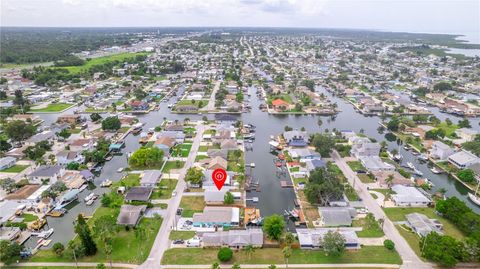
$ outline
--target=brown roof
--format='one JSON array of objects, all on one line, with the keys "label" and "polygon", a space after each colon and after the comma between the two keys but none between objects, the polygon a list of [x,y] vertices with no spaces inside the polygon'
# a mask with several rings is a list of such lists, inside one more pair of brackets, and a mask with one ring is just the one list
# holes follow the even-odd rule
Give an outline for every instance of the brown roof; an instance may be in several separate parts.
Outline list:
[{"label": "brown roof", "polygon": [[220,166],[221,168],[226,169],[227,167],[227,160],[219,156],[216,156],[209,162],[208,169],[210,169],[216,166]]},{"label": "brown roof", "polygon": [[161,137],[155,141],[154,145],[158,145],[163,144],[168,146],[171,147],[175,145],[175,139],[171,137],[167,136],[163,136]]}]

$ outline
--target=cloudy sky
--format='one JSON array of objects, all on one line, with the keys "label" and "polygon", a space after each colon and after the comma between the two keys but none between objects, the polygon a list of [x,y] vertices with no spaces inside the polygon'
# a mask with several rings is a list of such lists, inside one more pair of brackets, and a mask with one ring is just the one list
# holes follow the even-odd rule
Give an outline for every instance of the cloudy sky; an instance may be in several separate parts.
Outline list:
[{"label": "cloudy sky", "polygon": [[471,39],[480,40],[480,0],[1,0],[1,26],[72,26],[76,27],[91,26],[259,26],[290,27],[341,28],[350,28],[418,32],[443,33],[467,33]]}]

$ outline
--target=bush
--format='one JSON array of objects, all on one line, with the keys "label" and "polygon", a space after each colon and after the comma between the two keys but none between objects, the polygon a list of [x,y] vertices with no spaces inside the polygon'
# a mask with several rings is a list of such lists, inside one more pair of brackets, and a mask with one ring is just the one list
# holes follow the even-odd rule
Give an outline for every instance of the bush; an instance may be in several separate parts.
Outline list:
[{"label": "bush", "polygon": [[58,242],[56,242],[52,247],[53,252],[57,255],[60,256],[62,256],[65,249],[64,245],[62,243]]},{"label": "bush", "polygon": [[395,245],[393,241],[388,239],[386,240],[385,240],[383,244],[385,245],[383,246],[389,250],[393,250],[395,249]]},{"label": "bush", "polygon": [[217,255],[217,257],[220,261],[225,262],[226,262],[232,259],[233,255],[233,251],[229,248],[228,247],[224,247],[220,249]]}]

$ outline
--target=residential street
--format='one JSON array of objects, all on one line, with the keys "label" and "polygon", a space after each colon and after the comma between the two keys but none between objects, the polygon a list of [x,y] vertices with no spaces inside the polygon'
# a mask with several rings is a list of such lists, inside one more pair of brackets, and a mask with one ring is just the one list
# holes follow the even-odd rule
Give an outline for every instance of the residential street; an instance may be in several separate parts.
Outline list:
[{"label": "residential street", "polygon": [[171,198],[169,202],[165,217],[153,245],[149,256],[145,262],[137,268],[143,268],[147,269],[154,268],[159,268],[163,254],[169,247],[170,242],[169,237],[172,225],[174,225],[174,219],[186,186],[184,179],[186,172],[193,164],[205,129],[205,125],[202,125],[197,127],[197,133],[193,141],[193,144],[191,150],[184,167],[180,170],[177,187],[176,188],[177,195]]},{"label": "residential street", "polygon": [[215,84],[208,102],[207,106],[206,106],[199,110],[206,111],[211,111],[215,110],[215,96],[217,92],[219,89],[220,85],[220,81],[217,81]]},{"label": "residential street", "polygon": [[375,200],[369,193],[367,188],[360,180],[339,154],[335,149],[332,153],[332,158],[345,175],[349,182],[355,189],[365,205],[371,213],[373,213],[376,219],[385,219],[383,228],[385,235],[395,243],[395,247],[404,262],[401,268],[413,268],[420,269],[433,267],[431,265],[420,260],[408,244],[406,240],[399,233],[392,222],[387,217],[382,209]]}]

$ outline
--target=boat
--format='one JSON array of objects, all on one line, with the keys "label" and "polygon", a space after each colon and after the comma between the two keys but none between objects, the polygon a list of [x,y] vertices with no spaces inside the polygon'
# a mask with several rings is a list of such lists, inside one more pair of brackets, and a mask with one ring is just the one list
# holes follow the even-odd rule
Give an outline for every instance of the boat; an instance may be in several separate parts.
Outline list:
[{"label": "boat", "polygon": [[48,238],[54,233],[54,229],[52,228],[48,229],[50,230],[43,231],[36,233],[32,233],[32,235],[34,235],[38,237],[39,238],[47,239]]},{"label": "boat", "polygon": [[119,167],[121,168],[117,169],[118,174],[119,173],[123,172],[124,168],[125,167]]},{"label": "boat", "polygon": [[86,204],[88,206],[92,205],[93,204],[95,200],[93,199],[91,199],[87,201]]},{"label": "boat", "polygon": [[439,170],[435,167],[433,167],[430,169],[432,173],[436,174],[440,174],[444,171]]},{"label": "boat", "polygon": [[54,209],[48,213],[47,214],[48,216],[55,217],[60,217],[64,215],[67,211],[66,209],[62,208],[58,209]]},{"label": "boat", "polygon": [[415,168],[414,167],[413,172],[414,174],[419,176],[423,176],[423,173],[417,169]]},{"label": "boat", "polygon": [[400,162],[403,158],[403,156],[399,154],[397,154],[393,156],[393,159],[398,162]]},{"label": "boat", "polygon": [[410,162],[407,162],[407,167],[413,170],[415,169],[414,165]]},{"label": "boat", "polygon": [[111,180],[107,179],[103,181],[100,185],[102,187],[107,187],[111,186],[113,182]]},{"label": "boat", "polygon": [[421,154],[418,158],[419,160],[424,161],[428,161],[428,156],[424,155],[426,154]]},{"label": "boat", "polygon": [[95,195],[95,193],[91,192],[93,193],[91,193],[83,199],[85,200],[83,201],[87,202],[91,200],[93,200],[93,199]]},{"label": "boat", "polygon": [[477,187],[475,191],[475,193],[471,194],[473,193],[468,193],[468,196],[470,200],[478,206],[480,206],[480,197],[477,196],[478,191],[480,186],[480,181],[477,185]]}]

